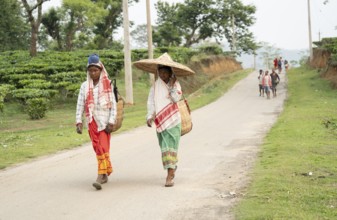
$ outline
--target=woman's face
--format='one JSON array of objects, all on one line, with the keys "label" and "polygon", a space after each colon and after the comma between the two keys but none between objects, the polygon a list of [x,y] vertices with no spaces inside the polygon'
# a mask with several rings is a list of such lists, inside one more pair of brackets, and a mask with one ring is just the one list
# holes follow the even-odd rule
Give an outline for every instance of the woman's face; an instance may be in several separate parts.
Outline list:
[{"label": "woman's face", "polygon": [[171,74],[169,70],[165,69],[159,69],[158,72],[159,72],[159,76],[164,82],[168,83],[171,76]]},{"label": "woman's face", "polygon": [[101,69],[95,66],[90,66],[88,69],[89,74],[92,80],[96,81],[99,80],[101,72]]}]

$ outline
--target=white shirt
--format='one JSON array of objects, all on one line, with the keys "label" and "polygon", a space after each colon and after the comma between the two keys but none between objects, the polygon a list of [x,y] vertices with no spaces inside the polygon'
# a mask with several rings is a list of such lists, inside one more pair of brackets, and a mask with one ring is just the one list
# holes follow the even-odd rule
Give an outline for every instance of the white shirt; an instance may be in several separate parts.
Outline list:
[{"label": "white shirt", "polygon": [[[101,131],[105,129],[108,123],[113,124],[115,124],[117,112],[116,102],[114,94],[111,91],[112,99],[112,108],[110,109],[104,108],[99,104],[98,93],[98,84],[93,88],[94,104],[93,117],[96,122],[98,127],[98,131]],[[78,97],[76,112],[76,123],[82,123],[82,116],[84,111],[85,103],[85,94],[87,83],[88,82],[83,82],[85,83],[82,83]],[[88,121],[87,123],[86,121],[87,125],[88,127]],[[113,92],[113,87],[112,86],[112,90]]]}]

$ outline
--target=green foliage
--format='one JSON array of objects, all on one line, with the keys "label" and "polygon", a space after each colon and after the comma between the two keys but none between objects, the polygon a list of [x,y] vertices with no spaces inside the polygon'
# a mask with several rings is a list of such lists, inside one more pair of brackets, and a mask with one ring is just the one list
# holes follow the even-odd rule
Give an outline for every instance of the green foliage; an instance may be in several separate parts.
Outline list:
[{"label": "green foliage", "polygon": [[217,11],[210,7],[214,4],[214,0],[190,0],[180,4],[170,4],[163,2],[158,2],[156,6],[158,13],[158,25],[154,37],[154,41],[159,46],[178,46],[182,41],[182,37],[184,38],[185,46],[188,47],[205,39],[213,36],[217,33],[215,17],[216,18]]},{"label": "green foliage", "polygon": [[328,61],[330,65],[336,67],[337,65],[337,37],[332,37],[334,38],[324,38],[320,41],[318,42],[314,42],[318,47],[323,49],[331,53],[331,55],[329,61]]},{"label": "green foliage", "polygon": [[10,90],[11,90],[15,87],[14,86],[6,84],[2,84],[1,86],[0,84],[0,112],[3,112],[4,106],[5,96],[6,98],[7,94],[9,94]]},{"label": "green foliage", "polygon": [[23,88],[31,88],[42,89],[46,89],[50,88],[52,84],[50,83],[52,82],[48,82],[45,80],[41,79],[37,80],[25,79],[26,80],[21,80],[20,79],[19,84],[23,86]]},{"label": "green foliage", "polygon": [[23,104],[27,103],[26,102],[26,100],[34,98],[51,98],[55,96],[57,92],[56,90],[52,90],[48,89],[49,90],[43,90],[32,88],[24,88],[20,89],[16,89],[12,91],[11,90],[12,97],[18,100]]},{"label": "green foliage", "polygon": [[43,14],[41,22],[44,26],[46,31],[51,38],[52,36],[52,39],[56,40],[57,44],[57,48],[58,50],[62,50],[63,46],[62,44],[61,29],[61,16],[59,12],[56,9],[52,8],[47,12],[48,13]]},{"label": "green foliage", "polygon": [[218,55],[223,54],[223,51],[221,47],[217,44],[206,44],[208,45],[203,45],[198,48],[201,53],[209,54],[214,55]]},{"label": "green foliage", "polygon": [[280,49],[275,47],[274,45],[270,45],[269,43],[265,42],[260,42],[261,52],[260,51],[261,58],[266,69],[271,69],[273,66],[273,60],[277,57],[278,57],[280,53]]},{"label": "green foliage", "polygon": [[19,1],[7,0],[1,0],[0,15],[0,42],[1,48],[0,46],[0,51],[25,49],[29,49],[29,27],[22,15],[20,6]]},{"label": "green foliage", "polygon": [[44,117],[46,112],[48,108],[48,100],[45,98],[31,98],[26,101],[26,110],[31,119],[36,120],[36,119],[40,119]]},{"label": "green foliage", "polygon": [[73,96],[80,87],[81,83],[86,80],[86,74],[82,72],[78,71],[74,72],[63,72],[50,76],[50,79],[53,83],[53,88],[58,90],[62,100],[64,100],[69,96]]},{"label": "green foliage", "polygon": [[[230,44],[232,50],[234,50],[239,54],[242,52],[250,53],[254,53],[257,48],[257,44],[255,43],[253,34],[250,32],[249,27],[253,25],[255,21],[254,15],[256,11],[256,7],[253,5],[244,5],[241,0],[216,0],[216,8],[218,8],[218,23],[220,24],[219,33],[218,37],[221,39],[224,36]],[[235,35],[235,40],[233,38]]]},{"label": "green foliage", "polygon": [[[159,1],[156,5],[158,16],[157,26],[154,29],[153,40],[156,46],[179,46],[183,41],[185,47],[190,47],[194,44],[196,44],[203,40],[210,38],[216,38],[220,40],[224,38],[230,43],[232,49],[235,53],[239,54],[243,52],[250,53],[254,53],[257,48],[257,44],[255,43],[253,34],[249,31],[249,27],[253,25],[255,21],[254,15],[256,10],[255,6],[251,5],[245,5],[239,0],[185,0],[183,3],[171,4]],[[233,38],[235,35],[235,41]]]}]

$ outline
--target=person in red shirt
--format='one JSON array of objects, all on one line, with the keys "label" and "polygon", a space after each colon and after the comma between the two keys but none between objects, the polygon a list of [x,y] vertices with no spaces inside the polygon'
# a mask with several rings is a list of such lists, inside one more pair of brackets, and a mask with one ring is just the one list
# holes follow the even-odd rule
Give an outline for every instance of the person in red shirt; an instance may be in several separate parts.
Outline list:
[{"label": "person in red shirt", "polygon": [[276,58],[273,60],[274,64],[274,69],[277,69],[278,65],[278,59]]}]

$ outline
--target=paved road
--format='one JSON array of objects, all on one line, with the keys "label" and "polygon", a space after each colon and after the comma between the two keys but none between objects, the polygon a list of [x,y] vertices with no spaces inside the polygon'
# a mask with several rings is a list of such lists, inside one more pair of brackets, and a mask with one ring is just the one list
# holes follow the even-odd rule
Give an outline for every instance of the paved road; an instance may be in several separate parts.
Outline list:
[{"label": "paved road", "polygon": [[269,100],[258,96],[257,73],[254,72],[238,83],[228,92],[214,103],[192,112],[194,127],[192,132],[182,137],[179,153],[179,161],[175,186],[171,188],[164,188],[166,174],[161,165],[160,151],[157,141],[154,128],[141,127],[112,137],[112,147],[111,152],[114,172],[109,181],[101,191],[94,190],[91,184],[96,177],[96,160],[90,143],[73,150],[42,158],[32,162],[0,171],[0,220],[37,219],[102,219],[131,220],[138,219],[143,220],[179,219],[233,219],[229,209],[242,195],[242,189],[250,179],[246,176],[254,162],[263,138],[277,118],[282,109],[286,95],[284,75],[281,76],[281,82],[279,86],[279,97]]}]

